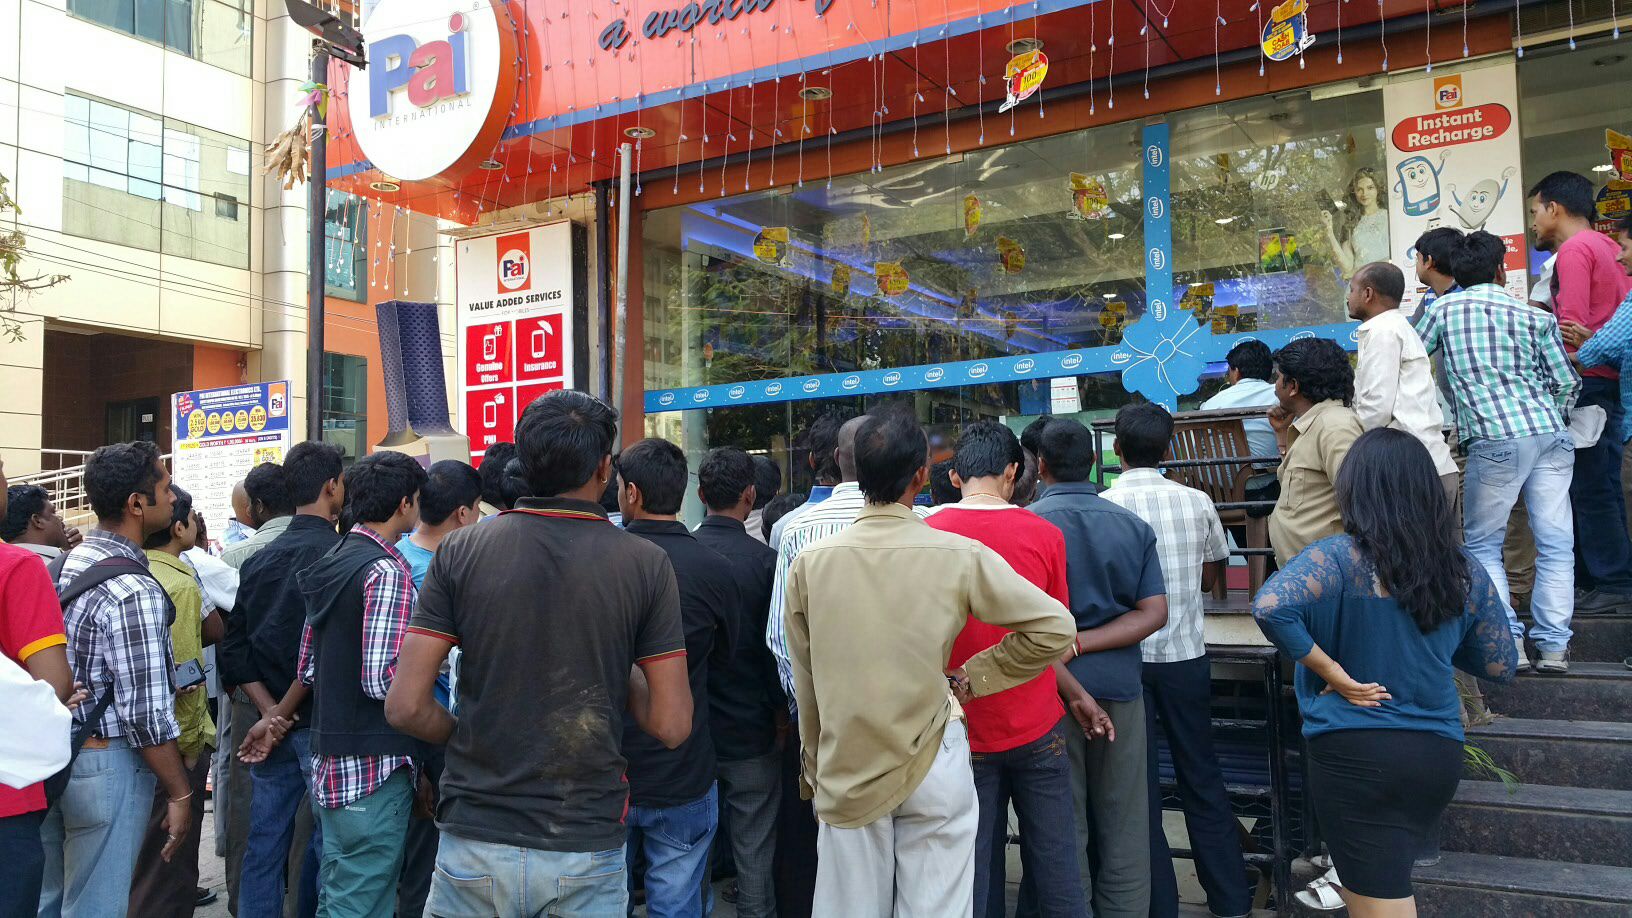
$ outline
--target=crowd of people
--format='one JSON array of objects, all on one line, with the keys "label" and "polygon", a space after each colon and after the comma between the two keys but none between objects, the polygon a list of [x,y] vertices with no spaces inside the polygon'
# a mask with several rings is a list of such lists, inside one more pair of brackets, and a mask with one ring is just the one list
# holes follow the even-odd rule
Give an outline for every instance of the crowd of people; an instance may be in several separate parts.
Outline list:
[{"label": "crowd of people", "polygon": [[[1021,833],[1021,916],[1176,916],[1180,899],[1163,822],[1157,739],[1165,736],[1199,881],[1213,916],[1250,914],[1256,890],[1213,743],[1203,595],[1228,574],[1230,541],[1210,500],[1162,473],[1176,422],[1160,405],[1127,404],[1114,417],[1117,475],[1101,489],[1095,434],[1077,420],[1043,416],[1018,434],[993,420],[968,424],[943,463],[907,407],[823,415],[801,438],[814,488],[784,495],[781,468],[734,445],[711,449],[692,473],[680,446],[649,438],[617,450],[618,414],[595,397],[569,389],[536,399],[479,467],[378,451],[346,467],[336,446],[306,441],[242,480],[220,551],[151,442],[103,446],[83,469],[94,527],[70,528],[38,486],[0,491],[0,678],[25,689],[8,717],[32,717],[31,742],[0,745],[0,916],[191,915],[199,899],[199,841],[208,786],[235,916],[626,915],[634,896],[652,916],[708,915],[724,864],[740,916],[1004,915],[1011,809]],[[1524,669],[1567,671],[1571,616],[1632,605],[1632,556],[1618,474],[1628,423],[1619,371],[1632,352],[1632,219],[1613,241],[1590,228],[1590,182],[1565,173],[1531,192],[1537,239],[1557,255],[1533,304],[1506,294],[1501,240],[1436,228],[1417,243],[1417,278],[1436,294],[1415,322],[1400,311],[1407,279],[1388,262],[1354,267],[1347,306],[1359,325],[1357,361],[1327,339],[1242,343],[1228,354],[1229,386],[1206,406],[1268,409],[1244,427],[1278,570],[1252,604],[1263,633],[1296,665],[1312,803],[1332,867],[1307,893],[1311,905],[1346,904],[1356,917],[1413,914],[1410,868],[1427,851],[1462,770],[1463,709],[1452,669],[1499,682]],[[1530,660],[1502,552],[1517,506],[1534,545]],[[211,646],[221,691],[207,698],[205,648]],[[707,511],[689,526],[680,511],[693,491]]]}]

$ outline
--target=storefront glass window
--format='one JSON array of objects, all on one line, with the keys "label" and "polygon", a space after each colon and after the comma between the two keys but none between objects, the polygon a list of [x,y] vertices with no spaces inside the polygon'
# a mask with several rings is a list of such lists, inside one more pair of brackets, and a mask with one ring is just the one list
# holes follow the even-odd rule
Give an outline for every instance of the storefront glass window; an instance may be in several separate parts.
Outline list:
[{"label": "storefront glass window", "polygon": [[244,76],[250,73],[252,15],[247,0],[224,2],[220,0],[69,0],[68,9],[74,16],[110,27],[204,62]]},{"label": "storefront glass window", "polygon": [[328,189],[325,216],[325,288],[328,295],[363,302],[366,298],[361,282],[366,277],[367,229],[368,206],[364,199],[342,191]]},{"label": "storefront glass window", "polygon": [[368,452],[367,417],[367,361],[363,357],[331,353],[324,353],[321,415],[324,441],[338,445],[342,450],[344,462],[347,466]]}]

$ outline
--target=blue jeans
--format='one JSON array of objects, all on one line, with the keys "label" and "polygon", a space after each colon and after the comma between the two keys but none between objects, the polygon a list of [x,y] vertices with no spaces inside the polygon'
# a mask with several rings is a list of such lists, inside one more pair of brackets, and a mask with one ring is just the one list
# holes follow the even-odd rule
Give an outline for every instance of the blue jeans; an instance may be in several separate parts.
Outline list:
[{"label": "blue jeans", "polygon": [[1626,503],[1622,489],[1621,471],[1623,446],[1620,435],[1624,408],[1621,403],[1618,381],[1585,376],[1577,406],[1597,405],[1606,411],[1607,422],[1602,435],[1594,446],[1576,451],[1574,476],[1569,489],[1576,532],[1576,579],[1581,587],[1632,596],[1632,540],[1628,539]]},{"label": "blue jeans", "polygon": [[41,836],[44,852],[44,869],[39,918],[107,918],[126,914],[134,868],[153,803],[156,779],[137,751],[122,738],[108,739],[106,749],[84,748],[75,761],[68,787],[42,823]]},{"label": "blue jeans", "polygon": [[570,915],[576,918],[625,918],[628,906],[624,852],[621,847],[599,852],[560,852],[478,841],[442,832],[426,912],[441,918],[464,918],[470,916],[509,918],[532,918],[539,915]]},{"label": "blue jeans", "polygon": [[[310,728],[292,731],[264,762],[250,766],[252,789],[249,831],[240,879],[239,918],[282,918],[287,868],[298,808],[308,804],[311,761]],[[299,914],[308,918],[316,913],[319,866],[322,847],[321,827],[315,821],[300,877]]]},{"label": "blue jeans", "polygon": [[1540,649],[1563,652],[1569,644],[1574,603],[1574,535],[1571,510],[1570,488],[1576,455],[1569,433],[1564,432],[1507,440],[1480,439],[1469,442],[1464,487],[1464,525],[1467,549],[1490,575],[1506,607],[1513,636],[1522,638],[1524,630],[1512,609],[1502,552],[1508,518],[1521,493],[1525,502],[1537,550],[1531,611],[1534,621],[1530,636]]},{"label": "blue jeans", "polygon": [[995,753],[972,753],[971,762],[979,809],[979,826],[975,839],[974,918],[1003,918],[1005,907],[1005,854],[1008,810],[1011,799],[1020,823],[1022,865],[1026,879],[1035,885],[1039,914],[1051,918],[1086,918],[1087,908],[1076,853],[1079,843],[1075,822],[1066,815],[1072,812],[1071,770],[1064,730],[1079,728],[1069,716],[1040,738],[1017,748]]},{"label": "blue jeans", "polygon": [[626,822],[629,828],[627,854],[631,861],[637,852],[644,852],[646,864],[645,881],[648,915],[652,918],[701,918],[706,913],[704,905],[709,850],[718,825],[718,788],[716,784],[702,797],[688,803],[667,807],[630,806]]}]

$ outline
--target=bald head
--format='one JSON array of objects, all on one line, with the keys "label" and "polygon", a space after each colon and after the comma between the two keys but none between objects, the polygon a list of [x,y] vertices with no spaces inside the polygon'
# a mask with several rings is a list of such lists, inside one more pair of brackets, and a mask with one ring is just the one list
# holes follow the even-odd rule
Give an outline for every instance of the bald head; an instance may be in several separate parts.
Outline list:
[{"label": "bald head", "polygon": [[855,452],[857,434],[869,416],[863,415],[849,420],[840,428],[835,451],[835,458],[840,470],[842,482],[854,482],[858,480]]},{"label": "bald head", "polygon": [[231,505],[234,516],[241,524],[252,527],[256,526],[252,514],[251,501],[244,481],[240,480],[234,485],[231,495]]}]

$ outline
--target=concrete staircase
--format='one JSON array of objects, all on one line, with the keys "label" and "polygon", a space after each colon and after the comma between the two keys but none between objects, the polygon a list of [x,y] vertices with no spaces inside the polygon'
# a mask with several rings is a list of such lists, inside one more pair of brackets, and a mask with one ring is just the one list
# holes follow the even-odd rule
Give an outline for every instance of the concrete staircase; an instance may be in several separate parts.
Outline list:
[{"label": "concrete staircase", "polygon": [[1464,780],[1444,820],[1441,862],[1415,872],[1420,915],[1454,918],[1622,918],[1632,915],[1632,673],[1621,661],[1632,652],[1632,615],[1577,616],[1570,674],[1563,676],[1522,675],[1511,686],[1485,686],[1490,708],[1502,716],[1489,726],[1470,729],[1468,739],[1523,782],[1513,790],[1482,775]]}]

